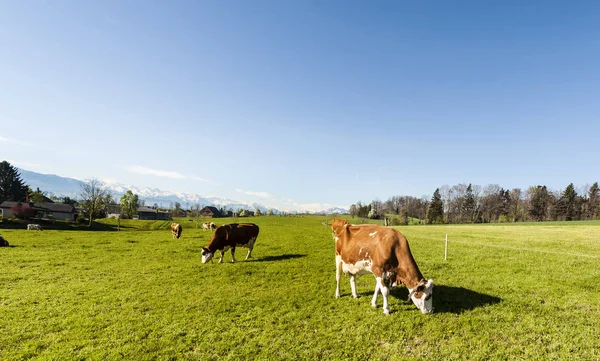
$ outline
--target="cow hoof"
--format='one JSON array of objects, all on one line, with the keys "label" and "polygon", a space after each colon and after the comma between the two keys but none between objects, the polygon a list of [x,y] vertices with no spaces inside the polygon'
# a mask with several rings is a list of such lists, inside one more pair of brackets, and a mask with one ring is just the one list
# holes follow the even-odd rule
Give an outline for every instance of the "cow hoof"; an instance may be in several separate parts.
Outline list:
[{"label": "cow hoof", "polygon": [[357,295],[353,295],[354,300],[355,299],[359,299],[359,296]]},{"label": "cow hoof", "polygon": [[384,310],[384,314],[386,315],[390,315],[390,311],[388,310]]},{"label": "cow hoof", "polygon": [[340,294],[338,293],[336,293],[335,296],[336,299],[339,299],[340,298]]},{"label": "cow hoof", "polygon": [[371,305],[373,308],[377,308],[379,306],[375,303],[371,303]]}]

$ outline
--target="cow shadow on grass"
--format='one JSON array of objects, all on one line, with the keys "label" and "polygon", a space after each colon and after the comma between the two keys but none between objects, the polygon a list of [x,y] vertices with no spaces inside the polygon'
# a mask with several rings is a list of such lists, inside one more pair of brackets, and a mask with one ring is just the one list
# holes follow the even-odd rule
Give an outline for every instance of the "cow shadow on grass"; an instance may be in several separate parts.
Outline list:
[{"label": "cow shadow on grass", "polygon": [[[478,308],[496,304],[502,302],[501,298],[477,292],[461,287],[456,287],[441,285],[435,285],[433,291],[433,305],[435,313],[445,313],[458,314]],[[408,300],[408,290],[404,287],[396,287],[389,292],[392,296],[402,300]]]},{"label": "cow shadow on grass", "polygon": [[256,259],[251,258],[249,261],[256,262],[272,262],[300,258],[308,256],[304,254],[281,254],[283,255],[272,256],[268,256]]}]

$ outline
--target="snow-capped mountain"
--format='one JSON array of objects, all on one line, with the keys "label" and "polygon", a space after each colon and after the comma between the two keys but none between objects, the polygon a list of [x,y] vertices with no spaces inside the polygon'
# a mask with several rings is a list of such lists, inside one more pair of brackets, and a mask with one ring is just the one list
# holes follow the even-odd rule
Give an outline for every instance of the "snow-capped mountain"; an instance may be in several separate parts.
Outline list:
[{"label": "snow-capped mountain", "polygon": [[[280,209],[276,207],[268,207],[262,204],[238,201],[233,199],[210,196],[204,196],[194,193],[164,191],[156,188],[142,187],[117,183],[104,183],[105,187],[111,192],[114,198],[118,200],[126,191],[130,190],[144,201],[147,206],[157,205],[163,207],[169,207],[178,201],[184,209],[188,209],[198,204],[200,207],[209,206],[224,207],[236,211],[243,208],[252,211],[258,209],[265,214],[271,208],[276,213],[288,212],[286,213],[306,212],[324,214],[341,213],[347,213],[347,210],[339,207],[332,207],[325,209],[314,205],[310,207],[292,206]],[[74,199],[80,199],[81,185],[85,183],[77,179],[33,172],[19,168],[22,179],[33,189],[38,188],[45,192],[51,193],[58,197],[67,196]]]}]

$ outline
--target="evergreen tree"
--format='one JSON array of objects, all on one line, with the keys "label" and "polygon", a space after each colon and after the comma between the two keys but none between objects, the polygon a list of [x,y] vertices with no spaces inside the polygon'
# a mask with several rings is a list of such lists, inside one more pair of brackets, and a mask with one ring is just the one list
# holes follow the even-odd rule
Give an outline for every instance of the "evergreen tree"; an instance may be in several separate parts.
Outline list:
[{"label": "evergreen tree", "polygon": [[548,210],[549,202],[550,197],[548,192],[546,186],[538,186],[536,187],[531,187],[530,190],[531,195],[529,212],[534,221],[544,221]]},{"label": "evergreen tree", "polygon": [[261,209],[256,208],[254,214],[255,217],[261,216],[262,214],[260,210]]},{"label": "evergreen tree", "polygon": [[575,190],[573,183],[570,183],[566,188],[564,192],[562,193],[559,206],[559,215],[567,221],[577,219],[578,213],[578,196]]},{"label": "evergreen tree", "polygon": [[599,206],[600,194],[600,190],[597,182],[595,182],[590,188],[588,192],[588,204],[589,202],[588,211],[588,215],[589,219],[597,219],[599,215],[599,211],[600,205]]},{"label": "evergreen tree", "polygon": [[7,201],[25,201],[27,196],[28,188],[26,184],[25,184],[16,168],[6,161],[2,161],[0,164],[0,203]]},{"label": "evergreen tree", "polygon": [[474,221],[475,214],[476,208],[476,201],[471,184],[469,184],[467,188],[465,193],[462,212],[464,216],[464,220],[469,223]]},{"label": "evergreen tree", "polygon": [[431,200],[427,213],[426,220],[427,218],[427,223],[431,224],[438,223],[443,223],[443,203],[440,192],[439,188],[437,188],[434,193]]}]

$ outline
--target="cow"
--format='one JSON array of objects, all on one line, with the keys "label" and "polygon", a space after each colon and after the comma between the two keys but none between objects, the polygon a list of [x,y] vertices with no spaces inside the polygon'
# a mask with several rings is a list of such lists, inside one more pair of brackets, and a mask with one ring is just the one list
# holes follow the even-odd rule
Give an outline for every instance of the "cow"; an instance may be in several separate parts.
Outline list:
[{"label": "cow", "polygon": [[378,292],[381,292],[383,299],[383,313],[389,315],[388,295],[390,288],[403,283],[409,289],[409,298],[423,314],[429,314],[433,312],[432,302],[433,280],[426,281],[420,271],[411,253],[407,239],[398,230],[377,225],[351,225],[344,219],[335,219],[330,222],[335,242],[336,276],[336,286],[335,297],[340,298],[340,280],[343,272],[350,277],[350,284],[353,298],[359,298],[356,289],[356,276],[372,273],[376,279],[375,291],[371,303],[372,307],[377,307]]},{"label": "cow", "polygon": [[27,226],[27,230],[37,230],[41,231],[43,230],[41,226],[42,225],[36,224],[28,224]]},{"label": "cow", "polygon": [[227,250],[231,248],[232,259],[232,263],[235,262],[235,250],[237,246],[246,247],[248,248],[247,261],[250,257],[259,232],[259,228],[257,225],[248,223],[246,224],[237,224],[233,223],[217,227],[208,245],[202,248],[202,264],[206,263],[212,259],[216,251],[220,250],[220,256],[219,263],[223,262],[224,255]]},{"label": "cow", "polygon": [[1,236],[0,237],[0,247],[9,247],[9,245],[8,241]]},{"label": "cow", "polygon": [[203,231],[216,229],[217,228],[215,223],[213,222],[206,222],[202,224]]},{"label": "cow", "polygon": [[176,223],[172,223],[171,226],[172,236],[175,240],[175,238],[179,239],[181,237],[182,231],[182,227],[180,224]]}]

